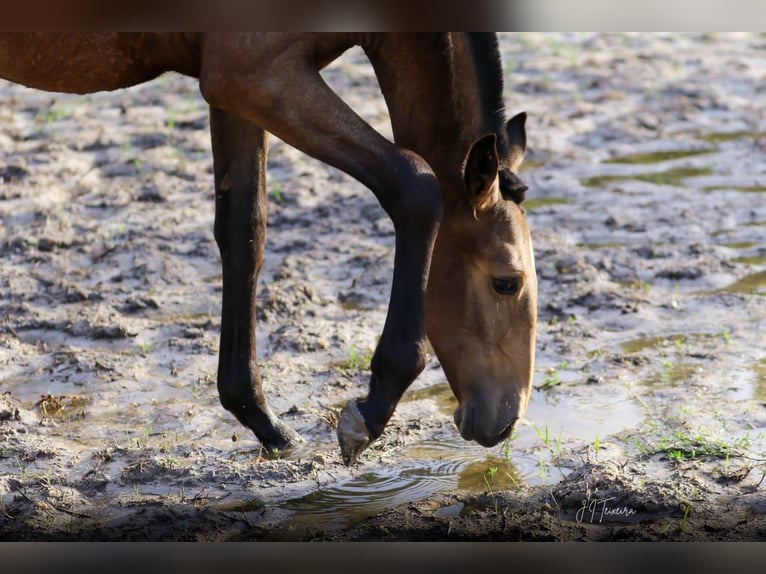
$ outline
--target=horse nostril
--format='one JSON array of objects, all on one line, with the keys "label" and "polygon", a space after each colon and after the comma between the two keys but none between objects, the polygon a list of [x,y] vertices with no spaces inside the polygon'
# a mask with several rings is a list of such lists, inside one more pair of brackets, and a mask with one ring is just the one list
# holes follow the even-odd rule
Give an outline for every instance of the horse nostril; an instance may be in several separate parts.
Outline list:
[{"label": "horse nostril", "polygon": [[467,408],[462,405],[455,410],[454,417],[454,421],[462,437],[466,440],[474,440],[475,414],[475,409],[472,407]]}]

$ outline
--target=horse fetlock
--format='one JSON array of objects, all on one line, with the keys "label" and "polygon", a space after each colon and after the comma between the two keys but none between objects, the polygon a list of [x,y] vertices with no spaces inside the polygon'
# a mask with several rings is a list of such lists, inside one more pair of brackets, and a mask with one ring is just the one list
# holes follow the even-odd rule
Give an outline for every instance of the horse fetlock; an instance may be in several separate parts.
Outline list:
[{"label": "horse fetlock", "polygon": [[302,437],[295,431],[276,417],[268,406],[263,401],[259,401],[251,394],[242,395],[241,393],[231,394],[220,391],[219,395],[222,406],[234,415],[240,423],[251,430],[267,451],[284,451],[297,446],[303,442]]},{"label": "horse fetlock", "polygon": [[376,437],[371,436],[356,400],[352,398],[344,407],[341,412],[337,429],[337,435],[342,457],[344,462],[348,466],[354,464],[363,451],[373,442]]}]

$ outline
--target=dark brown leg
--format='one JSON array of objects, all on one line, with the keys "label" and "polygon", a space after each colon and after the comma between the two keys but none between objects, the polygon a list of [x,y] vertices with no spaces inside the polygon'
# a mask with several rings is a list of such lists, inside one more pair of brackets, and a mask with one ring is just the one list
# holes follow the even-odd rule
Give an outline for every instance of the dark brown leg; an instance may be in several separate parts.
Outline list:
[{"label": "dark brown leg", "polygon": [[300,442],[300,436],[276,418],[267,404],[256,358],[256,325],[255,321],[257,280],[262,264],[267,222],[266,163],[268,149],[267,134],[259,127],[219,109],[211,108],[211,127],[215,183],[215,237],[221,253],[223,274],[223,298],[218,380],[218,387],[221,403],[244,425],[252,430],[267,450],[283,450]]},{"label": "dark brown leg", "polygon": [[425,357],[424,301],[432,251],[442,212],[440,186],[431,168],[421,157],[386,140],[350,109],[322,80],[317,68],[315,39],[300,36],[288,43],[259,36],[260,45],[243,47],[225,35],[210,39],[209,60],[203,63],[201,85],[203,94],[210,103],[246,118],[300,150],[351,175],[371,189],[392,220],[396,229],[396,251],[392,292],[386,323],[373,359],[370,390],[366,398],[348,403],[341,413],[338,436],[344,461],[351,465],[368,445],[381,434],[403,393],[424,367]]}]

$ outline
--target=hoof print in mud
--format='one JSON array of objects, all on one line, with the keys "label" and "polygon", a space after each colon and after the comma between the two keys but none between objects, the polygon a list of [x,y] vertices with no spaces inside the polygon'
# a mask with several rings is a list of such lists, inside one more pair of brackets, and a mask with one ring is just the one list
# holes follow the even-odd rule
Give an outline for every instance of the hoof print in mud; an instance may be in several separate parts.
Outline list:
[{"label": "hoof print in mud", "polygon": [[371,443],[373,439],[369,435],[362,415],[358,408],[356,400],[350,400],[343,409],[339,418],[337,430],[337,434],[343,460],[347,467],[355,463],[360,455]]}]

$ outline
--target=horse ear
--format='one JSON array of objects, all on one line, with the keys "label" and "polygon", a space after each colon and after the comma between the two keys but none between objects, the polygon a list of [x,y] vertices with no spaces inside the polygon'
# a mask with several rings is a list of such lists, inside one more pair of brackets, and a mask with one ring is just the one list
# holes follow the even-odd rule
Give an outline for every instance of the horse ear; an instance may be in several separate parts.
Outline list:
[{"label": "horse ear", "polygon": [[522,112],[509,119],[506,125],[506,129],[509,145],[509,168],[513,173],[517,172],[524,158],[526,151],[526,132],[525,125],[527,117],[526,112]]},{"label": "horse ear", "polygon": [[499,162],[496,146],[496,134],[488,134],[478,139],[471,147],[466,159],[464,171],[464,179],[470,203],[475,211],[480,210],[489,205],[496,190],[494,185],[498,176]]}]

